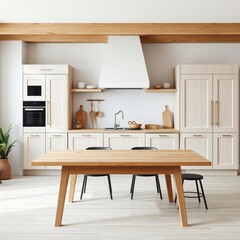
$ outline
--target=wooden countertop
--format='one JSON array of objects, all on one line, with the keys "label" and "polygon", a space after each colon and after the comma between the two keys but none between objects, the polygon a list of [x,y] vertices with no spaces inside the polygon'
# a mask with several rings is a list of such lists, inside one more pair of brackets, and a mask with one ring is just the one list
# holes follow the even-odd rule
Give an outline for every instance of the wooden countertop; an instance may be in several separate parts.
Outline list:
[{"label": "wooden countertop", "polygon": [[162,128],[158,129],[150,129],[132,130],[127,130],[123,129],[117,130],[108,130],[101,128],[93,128],[95,129],[89,128],[91,129],[72,129],[67,131],[70,133],[130,133],[128,132],[133,133],[179,133],[180,131],[176,129],[173,128],[171,129]]}]

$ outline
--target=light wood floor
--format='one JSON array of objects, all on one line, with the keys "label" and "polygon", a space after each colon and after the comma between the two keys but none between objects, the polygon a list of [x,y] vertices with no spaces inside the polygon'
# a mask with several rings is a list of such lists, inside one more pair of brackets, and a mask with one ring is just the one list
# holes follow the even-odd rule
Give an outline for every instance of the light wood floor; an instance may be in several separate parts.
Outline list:
[{"label": "light wood floor", "polygon": [[[112,175],[113,195],[115,200],[110,200],[106,178],[89,178],[87,189],[83,201],[79,201],[80,190],[83,177],[78,178],[74,204],[66,204],[63,219],[64,226],[59,228],[54,227],[56,207],[59,183],[59,176],[34,176],[13,178],[0,184],[0,240],[60,240],[64,239],[69,240],[75,239],[90,240],[94,239],[101,240],[105,239],[118,240],[126,239],[163,240],[189,240],[209,239],[224,240],[240,240],[240,176],[205,176],[203,183],[207,199],[209,210],[205,210],[203,202],[199,205],[197,199],[186,199],[189,227],[185,228],[181,227],[177,206],[168,203],[164,178],[160,176],[161,185],[164,199],[160,200],[156,192],[154,178],[137,178],[134,199],[130,200],[129,190],[131,179],[131,175]],[[185,190],[195,190],[195,183],[185,183]]]}]

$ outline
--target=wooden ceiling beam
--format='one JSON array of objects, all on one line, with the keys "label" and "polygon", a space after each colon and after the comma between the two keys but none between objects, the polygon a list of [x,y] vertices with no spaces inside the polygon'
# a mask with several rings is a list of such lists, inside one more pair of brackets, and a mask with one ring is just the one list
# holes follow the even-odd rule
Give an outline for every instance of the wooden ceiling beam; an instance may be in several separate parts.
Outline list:
[{"label": "wooden ceiling beam", "polygon": [[0,23],[0,40],[20,40],[28,42],[58,42],[101,43],[107,42],[109,36],[120,35],[124,36],[139,35],[143,43],[182,42],[240,42],[240,23]]}]

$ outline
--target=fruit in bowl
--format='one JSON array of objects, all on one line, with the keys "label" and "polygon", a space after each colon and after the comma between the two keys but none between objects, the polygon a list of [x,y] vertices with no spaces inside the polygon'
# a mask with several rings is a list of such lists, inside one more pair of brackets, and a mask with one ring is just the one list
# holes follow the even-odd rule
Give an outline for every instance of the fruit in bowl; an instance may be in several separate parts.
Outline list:
[{"label": "fruit in bowl", "polygon": [[140,129],[142,124],[139,124],[134,121],[130,121],[128,122],[130,129],[136,129],[134,130],[139,129]]}]

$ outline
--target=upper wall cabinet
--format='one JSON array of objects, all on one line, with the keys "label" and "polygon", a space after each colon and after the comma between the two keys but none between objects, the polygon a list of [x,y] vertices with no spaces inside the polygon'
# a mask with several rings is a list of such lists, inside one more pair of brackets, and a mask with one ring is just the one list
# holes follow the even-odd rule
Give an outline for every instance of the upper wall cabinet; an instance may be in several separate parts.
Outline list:
[{"label": "upper wall cabinet", "polygon": [[72,68],[68,65],[50,65],[28,64],[23,66],[23,77],[24,81],[23,86],[23,92],[24,94],[23,99],[26,101],[46,101],[46,132],[65,132],[71,128],[71,114],[72,108],[71,103],[70,90],[72,86]]},{"label": "upper wall cabinet", "polygon": [[181,65],[177,67],[178,79],[178,86],[180,90],[180,95],[179,112],[180,130],[183,132],[238,132],[238,65]]}]

